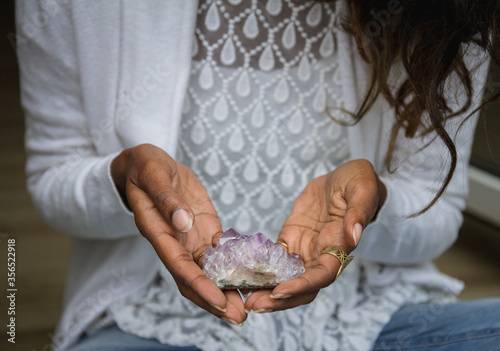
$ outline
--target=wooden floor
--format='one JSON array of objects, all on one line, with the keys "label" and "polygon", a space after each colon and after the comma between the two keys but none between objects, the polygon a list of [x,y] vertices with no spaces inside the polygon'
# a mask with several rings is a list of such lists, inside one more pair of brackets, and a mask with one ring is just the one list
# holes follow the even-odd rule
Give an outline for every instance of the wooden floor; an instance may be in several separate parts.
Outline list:
[{"label": "wooden floor", "polygon": [[[16,297],[16,345],[6,343],[5,327],[8,322],[6,299],[0,298],[0,323],[2,327],[0,335],[0,350],[49,350],[51,333],[59,315],[70,243],[67,237],[49,228],[40,218],[34,209],[25,188],[23,138],[24,127],[19,102],[16,64],[14,51],[7,41],[3,40],[0,46],[0,230],[0,261],[6,263],[7,238],[16,238],[16,286],[18,290]],[[458,242],[436,262],[441,270],[466,282],[466,287],[460,298],[469,299],[500,296],[500,256],[498,252],[500,234],[499,230],[469,217],[466,221]],[[3,294],[6,290],[6,265],[2,263],[0,267],[0,286]],[[8,33],[7,29],[1,33]]]}]

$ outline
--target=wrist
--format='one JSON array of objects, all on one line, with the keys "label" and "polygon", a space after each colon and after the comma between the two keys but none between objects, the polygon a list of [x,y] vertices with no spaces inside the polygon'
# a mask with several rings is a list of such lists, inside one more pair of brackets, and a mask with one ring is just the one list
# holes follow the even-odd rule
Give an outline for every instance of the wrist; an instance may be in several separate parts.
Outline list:
[{"label": "wrist", "polygon": [[133,149],[129,148],[124,150],[112,160],[110,167],[110,173],[116,188],[122,199],[122,200],[127,207],[130,208],[127,198],[126,192],[126,188],[128,168],[131,151]]},{"label": "wrist", "polygon": [[380,210],[384,204],[387,198],[387,192],[388,194],[387,188],[377,175],[376,178],[377,182],[378,196],[378,201],[377,210],[372,220],[373,221],[375,221]]}]

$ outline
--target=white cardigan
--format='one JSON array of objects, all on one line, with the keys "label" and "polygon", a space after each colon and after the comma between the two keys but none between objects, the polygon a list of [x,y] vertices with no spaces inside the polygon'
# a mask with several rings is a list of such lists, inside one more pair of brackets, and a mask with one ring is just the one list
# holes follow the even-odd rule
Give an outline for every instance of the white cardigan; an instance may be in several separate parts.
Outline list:
[{"label": "white cardigan", "polygon": [[[144,287],[158,271],[161,264],[149,243],[138,233],[132,214],[124,206],[110,176],[110,162],[122,149],[149,142],[175,156],[179,123],[189,75],[192,41],[196,18],[197,0],[103,1],[79,1],[67,2],[17,1],[17,28],[22,97],[26,118],[26,136],[28,188],[36,207],[51,226],[72,236],[73,240],[63,315],[54,342],[57,349],[66,347],[75,341],[92,321],[113,301]],[[384,159],[394,114],[382,97],[360,123],[347,129],[352,158],[370,159],[388,190],[388,197],[376,220],[367,227],[355,255],[363,260],[370,284],[390,284],[398,274],[404,274],[405,279],[457,292],[461,287],[460,283],[442,276],[428,263],[453,244],[461,223],[467,188],[467,168],[476,117],[470,119],[455,137],[458,119],[447,126],[458,148],[458,164],[453,180],[439,202],[423,215],[404,220],[405,216],[423,209],[433,197],[447,171],[448,151],[439,139],[421,152],[415,153],[423,144],[422,140],[405,140],[402,135],[398,141],[395,164],[401,165],[392,175],[385,169]],[[341,33],[338,46],[346,107],[354,111],[363,97],[368,69],[357,53],[351,37]],[[469,67],[476,66],[474,78],[474,107],[480,102],[489,64],[482,51],[470,50],[468,57]]]}]

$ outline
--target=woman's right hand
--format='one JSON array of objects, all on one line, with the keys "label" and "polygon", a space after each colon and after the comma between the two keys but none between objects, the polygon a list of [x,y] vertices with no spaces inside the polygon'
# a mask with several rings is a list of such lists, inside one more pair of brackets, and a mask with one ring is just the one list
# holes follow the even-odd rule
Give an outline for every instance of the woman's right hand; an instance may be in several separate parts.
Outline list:
[{"label": "woman's right hand", "polygon": [[221,225],[215,209],[203,185],[190,169],[184,165],[176,162],[165,152],[159,148],[149,144],[143,144],[125,150],[114,159],[111,165],[111,175],[124,202],[134,213],[136,225],[143,236],[151,243],[159,257],[172,275],[182,295],[211,313],[233,324],[243,323],[247,316],[242,299],[237,291],[221,291],[204,273],[195,261],[208,246],[214,246],[222,233]]}]

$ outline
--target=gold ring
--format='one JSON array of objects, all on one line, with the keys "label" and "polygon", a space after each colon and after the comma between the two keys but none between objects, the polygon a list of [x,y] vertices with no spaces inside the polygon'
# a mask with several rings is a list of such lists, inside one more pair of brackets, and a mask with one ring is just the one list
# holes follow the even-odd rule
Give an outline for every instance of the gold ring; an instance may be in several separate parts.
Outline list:
[{"label": "gold ring", "polygon": [[279,241],[276,242],[275,245],[279,245],[283,247],[286,250],[284,251],[288,251],[288,244],[284,241],[279,240]]},{"label": "gold ring", "polygon": [[323,251],[322,254],[330,254],[334,256],[340,261],[341,265],[334,280],[331,284],[332,284],[336,281],[339,276],[348,265],[353,260],[354,256],[348,256],[345,252],[344,250],[337,246],[330,246]]},{"label": "gold ring", "polygon": [[196,264],[200,265],[199,264],[200,259],[204,256],[204,252],[202,252],[202,253],[198,255],[198,256],[195,260]]}]

